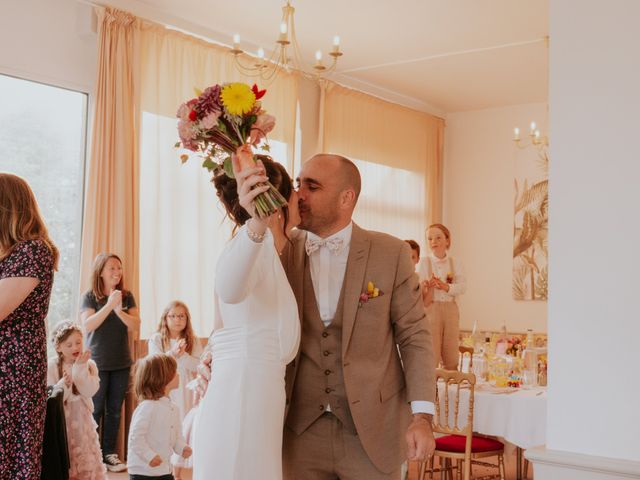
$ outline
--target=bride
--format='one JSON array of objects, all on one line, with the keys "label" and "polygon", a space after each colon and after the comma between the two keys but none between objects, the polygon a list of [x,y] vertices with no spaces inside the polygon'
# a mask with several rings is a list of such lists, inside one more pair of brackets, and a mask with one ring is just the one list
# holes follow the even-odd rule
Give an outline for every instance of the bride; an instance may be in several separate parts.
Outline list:
[{"label": "bride", "polygon": [[[233,157],[235,180],[223,175],[216,176],[214,182],[218,195],[237,230],[217,262],[215,291],[216,315],[212,340],[213,359],[211,380],[201,404],[194,436],[194,480],[253,479],[278,480],[282,478],[282,441],[285,398],[284,378],[286,365],[295,358],[300,339],[300,326],[297,304],[278,255],[287,243],[289,233],[300,222],[297,194],[284,167],[263,155],[256,167],[239,170],[240,159]],[[252,200],[268,188],[256,185],[256,181],[270,181],[288,201],[288,205],[267,219],[257,218]],[[244,147],[238,151],[238,156],[251,155],[250,147]]]}]

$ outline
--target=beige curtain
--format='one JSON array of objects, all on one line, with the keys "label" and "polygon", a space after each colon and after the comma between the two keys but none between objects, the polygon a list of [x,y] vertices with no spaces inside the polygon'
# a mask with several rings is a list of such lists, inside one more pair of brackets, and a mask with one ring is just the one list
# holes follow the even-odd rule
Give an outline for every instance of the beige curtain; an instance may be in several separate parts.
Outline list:
[{"label": "beige curtain", "polygon": [[[201,161],[194,157],[182,166],[174,144],[178,139],[175,114],[179,105],[194,96],[194,88],[203,89],[213,84],[240,81],[265,87],[258,81],[239,74],[227,49],[160,26],[144,23],[141,29],[140,49],[141,67],[141,146],[140,155],[141,177],[140,207],[141,211],[140,251],[142,338],[154,331],[163,309],[172,300],[181,299],[189,306],[196,335],[208,336],[213,326],[213,297],[216,261],[231,235],[231,225],[224,217],[224,212],[216,197],[209,175],[201,166]],[[277,118],[276,129],[269,135],[272,142],[272,156],[292,170],[298,83],[293,75],[283,73],[267,87],[267,94],[262,99],[264,107]]]},{"label": "beige curtain", "polygon": [[136,71],[136,47],[139,24],[136,18],[127,13],[107,7],[95,9],[98,16],[98,62],[91,144],[91,152],[87,173],[82,239],[81,264],[81,292],[90,288],[91,265],[96,255],[105,251],[117,254],[123,260],[125,285],[139,301],[139,223],[138,98],[138,77]]},{"label": "beige curtain", "polygon": [[323,151],[345,155],[356,162],[363,177],[363,190],[353,219],[366,228],[387,232],[399,237],[415,239],[424,246],[424,231],[428,225],[441,219],[441,186],[444,120],[425,113],[416,111],[328,82],[325,87],[321,124],[323,125],[321,143]]},{"label": "beige curtain", "polygon": [[[117,254],[123,260],[125,288],[132,291],[139,303],[139,157],[138,153],[139,113],[139,76],[137,70],[137,46],[139,27],[139,21],[130,14],[111,8],[95,7],[98,18],[98,63],[90,160],[88,164],[82,237],[81,264],[81,292],[90,287],[91,267],[96,254],[107,251]],[[129,420],[136,405],[131,394],[125,401],[117,443],[117,452],[122,458],[126,458],[126,442]],[[133,349],[138,332],[129,338]]]}]

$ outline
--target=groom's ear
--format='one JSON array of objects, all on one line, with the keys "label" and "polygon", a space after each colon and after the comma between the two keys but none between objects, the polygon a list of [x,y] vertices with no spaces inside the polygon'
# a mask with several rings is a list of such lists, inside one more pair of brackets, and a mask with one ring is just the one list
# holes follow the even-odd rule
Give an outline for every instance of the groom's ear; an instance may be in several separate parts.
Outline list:
[{"label": "groom's ear", "polygon": [[356,193],[353,189],[347,188],[341,192],[340,199],[340,207],[353,210],[355,206],[357,198]]}]

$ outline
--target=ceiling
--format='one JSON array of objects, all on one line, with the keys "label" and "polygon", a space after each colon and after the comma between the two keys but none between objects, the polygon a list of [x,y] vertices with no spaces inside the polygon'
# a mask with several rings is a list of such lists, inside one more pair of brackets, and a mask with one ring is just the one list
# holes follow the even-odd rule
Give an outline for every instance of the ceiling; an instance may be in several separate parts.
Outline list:
[{"label": "ceiling", "polygon": [[[328,52],[334,35],[340,35],[343,54],[332,80],[417,109],[443,116],[451,112],[547,101],[548,91],[548,49],[544,39],[548,34],[548,0],[293,0],[296,31],[303,55],[311,61],[317,49]],[[268,52],[278,34],[283,0],[114,0],[105,2],[138,15],[183,29],[229,45],[233,33],[240,33],[243,49],[250,51],[262,45]]]}]

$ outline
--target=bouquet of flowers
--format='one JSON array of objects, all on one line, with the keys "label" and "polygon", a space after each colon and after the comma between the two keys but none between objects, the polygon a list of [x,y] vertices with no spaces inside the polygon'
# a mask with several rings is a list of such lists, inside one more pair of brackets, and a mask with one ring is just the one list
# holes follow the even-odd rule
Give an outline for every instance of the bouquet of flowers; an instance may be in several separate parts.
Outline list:
[{"label": "bouquet of flowers", "polygon": [[[197,153],[203,160],[202,166],[215,175],[224,174],[234,178],[231,158],[239,148],[246,144],[257,146],[265,139],[265,144],[260,148],[267,151],[266,135],[275,127],[275,118],[265,112],[260,101],[267,90],[259,90],[255,83],[252,88],[243,83],[230,83],[222,85],[214,85],[207,88],[202,92],[196,91],[196,97],[180,105],[177,112],[179,140],[175,145]],[[279,208],[286,205],[288,201],[268,182],[270,189],[255,198],[256,214],[261,217],[266,217],[274,213]],[[239,156],[241,169],[255,166],[255,160],[242,160],[245,156]],[[184,154],[180,157],[183,164],[189,159],[189,155]]]}]

